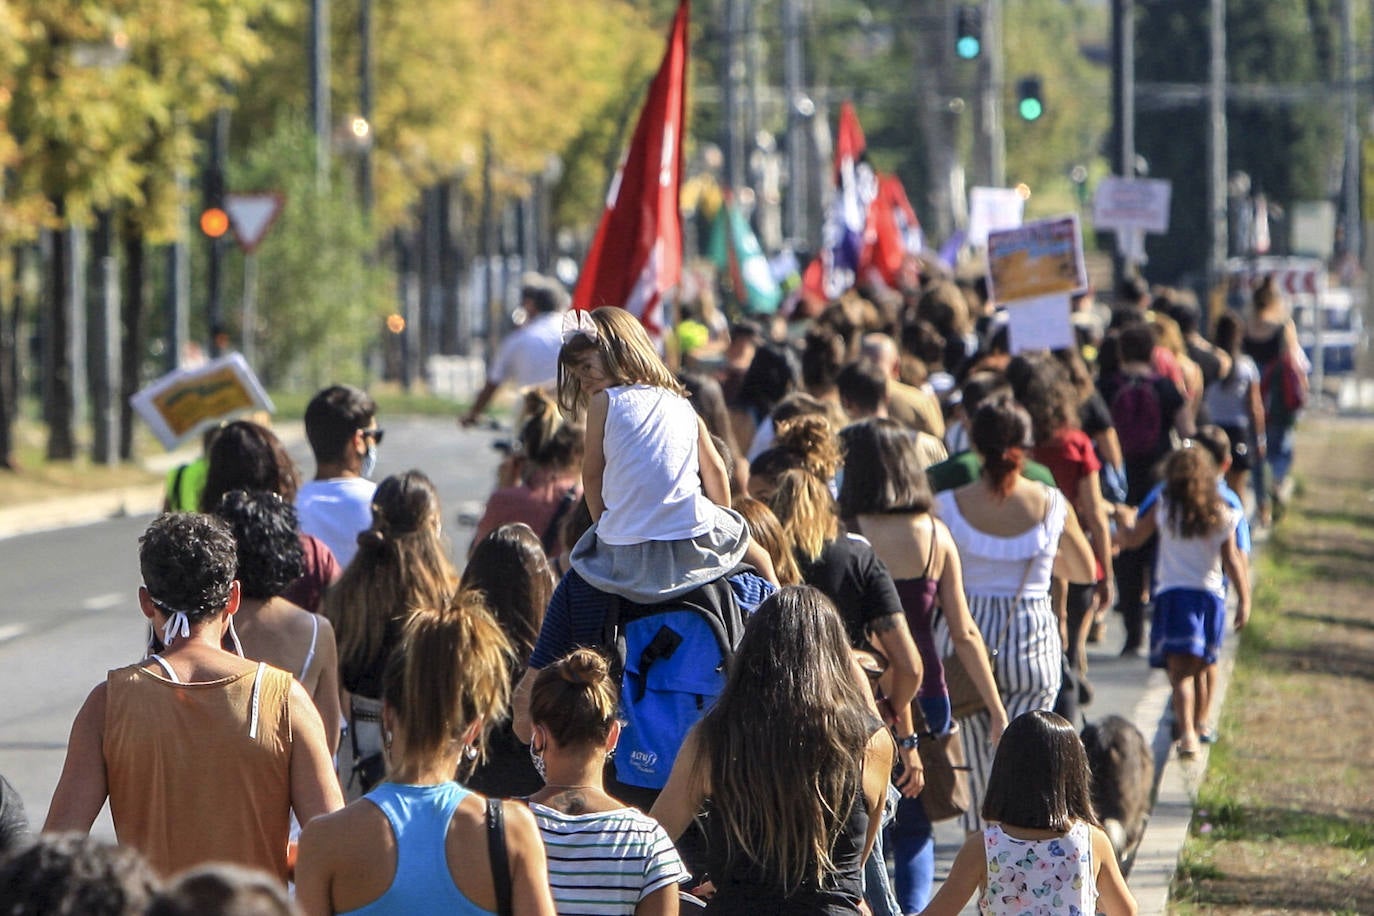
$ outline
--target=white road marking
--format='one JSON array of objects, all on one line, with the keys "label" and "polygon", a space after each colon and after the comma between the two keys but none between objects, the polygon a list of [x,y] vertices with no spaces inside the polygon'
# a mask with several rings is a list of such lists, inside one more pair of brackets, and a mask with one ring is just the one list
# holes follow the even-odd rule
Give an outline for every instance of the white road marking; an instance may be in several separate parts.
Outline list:
[{"label": "white road marking", "polygon": [[95,612],[111,609],[125,602],[127,596],[122,592],[111,592],[85,599],[81,603],[81,608],[86,611]]},{"label": "white road marking", "polygon": [[0,644],[16,638],[24,634],[28,630],[28,626],[23,624],[8,624],[4,625],[0,625]]}]

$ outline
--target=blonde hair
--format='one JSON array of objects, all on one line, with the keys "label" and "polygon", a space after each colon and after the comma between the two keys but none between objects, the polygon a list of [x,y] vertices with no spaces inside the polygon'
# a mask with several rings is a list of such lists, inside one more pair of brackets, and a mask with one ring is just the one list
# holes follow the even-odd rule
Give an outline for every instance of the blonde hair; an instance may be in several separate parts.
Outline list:
[{"label": "blonde hair", "polygon": [[380,670],[387,662],[388,632],[395,633],[414,608],[447,606],[459,580],[436,522],[441,512],[437,493],[426,475],[416,470],[386,478],[378,487],[372,502],[373,525],[358,536],[359,550],[340,578],[325,594],[322,611],[336,631],[341,683],[347,688],[372,671]]},{"label": "blonde hair", "polygon": [[664,388],[680,396],[685,396],[686,390],[662,361],[639,320],[625,309],[604,306],[587,313],[596,328],[595,336],[585,332],[573,332],[561,347],[558,363],[558,404],[571,415],[579,416],[586,405],[587,395],[582,390],[580,380],[570,366],[572,358],[595,349],[601,354],[608,375],[615,385],[644,384]]},{"label": "blonde hair", "polygon": [[595,650],[582,647],[540,671],[533,685],[530,702],[530,717],[533,724],[543,726],[561,747],[590,743],[598,744],[606,742],[616,715],[618,694],[607,658]]},{"label": "blonde hair", "polygon": [[775,480],[776,488],[770,503],[770,507],[802,556],[814,562],[827,544],[838,536],[838,520],[829,482],[837,472],[842,460],[839,442],[829,423],[821,416],[804,415],[785,422],[778,427],[774,448],[792,457],[794,466],[778,474]]},{"label": "blonde hair", "polygon": [[[470,724],[480,720],[484,729],[504,716],[510,696],[509,669],[513,656],[509,642],[477,593],[462,591],[449,604],[415,609],[406,623],[400,649],[387,669],[385,700],[397,715],[404,738],[404,753],[410,760],[432,760],[447,753],[455,742],[461,742]],[[474,743],[481,748],[483,734]]]},{"label": "blonde hair", "polygon": [[792,540],[767,504],[751,497],[746,496],[735,499],[733,507],[745,520],[751,539],[760,545],[772,560],[779,585],[801,585],[803,581],[795,559]]}]

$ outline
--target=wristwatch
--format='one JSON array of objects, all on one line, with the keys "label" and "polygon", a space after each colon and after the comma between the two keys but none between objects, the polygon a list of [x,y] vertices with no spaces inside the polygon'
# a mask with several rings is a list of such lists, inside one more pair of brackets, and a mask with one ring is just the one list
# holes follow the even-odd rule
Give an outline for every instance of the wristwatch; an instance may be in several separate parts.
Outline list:
[{"label": "wristwatch", "polygon": [[900,737],[896,739],[897,746],[901,749],[906,750],[913,750],[919,748],[919,734],[914,733],[905,737]]}]

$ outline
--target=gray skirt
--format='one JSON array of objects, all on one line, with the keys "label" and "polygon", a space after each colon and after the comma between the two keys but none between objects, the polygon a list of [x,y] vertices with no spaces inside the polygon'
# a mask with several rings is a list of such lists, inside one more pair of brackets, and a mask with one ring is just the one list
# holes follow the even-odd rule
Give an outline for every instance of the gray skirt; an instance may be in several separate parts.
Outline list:
[{"label": "gray skirt", "polygon": [[749,542],[747,528],[742,516],[730,509],[716,506],[715,523],[711,530],[695,538],[675,541],[648,541],[627,545],[606,544],[597,538],[595,524],[578,540],[570,555],[571,567],[591,586],[639,604],[655,604],[673,599],[726,575],[742,561]]}]

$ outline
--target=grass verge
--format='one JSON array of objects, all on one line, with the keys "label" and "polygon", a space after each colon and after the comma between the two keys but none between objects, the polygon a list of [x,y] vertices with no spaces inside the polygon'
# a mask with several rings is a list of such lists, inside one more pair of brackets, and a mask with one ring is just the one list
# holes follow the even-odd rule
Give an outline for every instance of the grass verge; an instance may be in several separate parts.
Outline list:
[{"label": "grass verge", "polygon": [[1374,881],[1370,867],[1374,844],[1374,774],[1374,724],[1368,714],[1368,699],[1374,678],[1374,612],[1367,600],[1367,581],[1374,564],[1374,428],[1341,421],[1313,421],[1301,434],[1298,456],[1304,483],[1292,512],[1275,531],[1259,559],[1253,617],[1242,638],[1220,726],[1222,740],[1210,754],[1206,777],[1198,791],[1191,835],[1181,858],[1171,910],[1178,913],[1253,914],[1287,912],[1354,914],[1374,912]]}]

